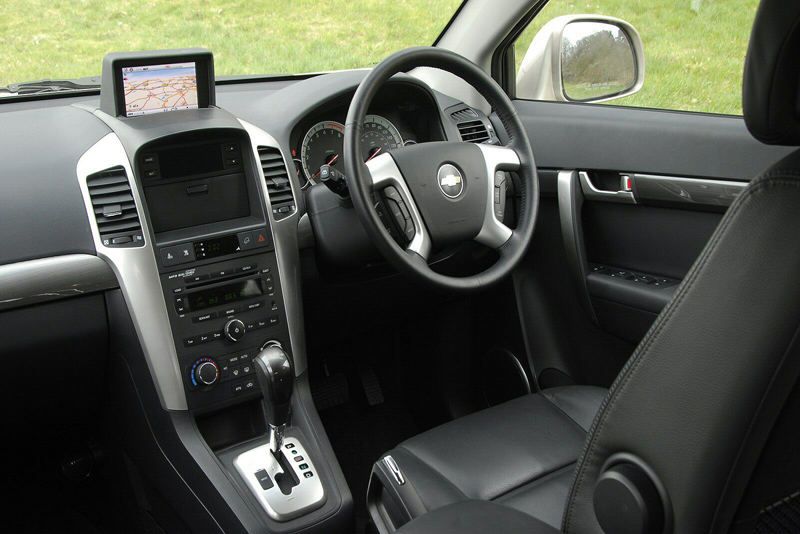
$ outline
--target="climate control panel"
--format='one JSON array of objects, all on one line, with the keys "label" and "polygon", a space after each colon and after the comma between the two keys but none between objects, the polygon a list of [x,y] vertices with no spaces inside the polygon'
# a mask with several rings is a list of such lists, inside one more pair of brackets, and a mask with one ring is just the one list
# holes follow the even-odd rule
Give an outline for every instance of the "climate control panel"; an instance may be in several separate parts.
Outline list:
[{"label": "climate control panel", "polygon": [[261,345],[269,339],[288,338],[288,334],[275,252],[255,250],[252,254],[221,262],[186,268],[161,274],[161,280],[189,405],[192,409],[228,400],[258,391],[250,362]]}]

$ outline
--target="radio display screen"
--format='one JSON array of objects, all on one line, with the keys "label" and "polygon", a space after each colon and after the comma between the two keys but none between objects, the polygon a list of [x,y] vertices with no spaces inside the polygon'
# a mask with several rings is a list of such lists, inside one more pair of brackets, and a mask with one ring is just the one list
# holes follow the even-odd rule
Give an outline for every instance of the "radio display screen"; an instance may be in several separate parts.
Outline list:
[{"label": "radio display screen", "polygon": [[190,293],[186,297],[190,311],[195,311],[204,310],[212,307],[226,305],[242,300],[264,295],[264,290],[262,282],[260,278],[254,278],[227,284],[213,288]]}]

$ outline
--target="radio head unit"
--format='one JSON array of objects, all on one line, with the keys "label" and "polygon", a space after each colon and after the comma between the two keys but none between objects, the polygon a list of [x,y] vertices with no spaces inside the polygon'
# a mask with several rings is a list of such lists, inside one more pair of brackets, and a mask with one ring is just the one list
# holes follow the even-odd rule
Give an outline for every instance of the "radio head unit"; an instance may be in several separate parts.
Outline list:
[{"label": "radio head unit", "polygon": [[101,110],[110,115],[127,118],[186,109],[207,108],[215,104],[215,88],[213,54],[208,50],[201,48],[135,52],[109,53],[104,57],[101,85]]}]

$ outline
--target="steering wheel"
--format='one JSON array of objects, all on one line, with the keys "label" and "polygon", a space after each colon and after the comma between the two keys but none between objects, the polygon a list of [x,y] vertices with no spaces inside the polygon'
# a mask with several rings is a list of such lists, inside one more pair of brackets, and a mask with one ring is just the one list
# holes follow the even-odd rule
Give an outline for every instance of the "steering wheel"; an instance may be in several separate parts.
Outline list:
[{"label": "steering wheel", "polygon": [[[490,76],[469,60],[451,51],[430,47],[416,47],[399,51],[380,62],[362,81],[353,98],[347,115],[344,136],[345,170],[354,207],[368,235],[388,262],[408,277],[432,288],[465,292],[478,290],[495,284],[510,274],[523,258],[532,239],[538,210],[539,184],[531,146],[523,126],[509,98]],[[509,139],[506,147],[464,142],[429,142],[399,148],[372,158],[366,164],[360,141],[368,108],[380,87],[396,73],[408,71],[417,67],[433,67],[452,73],[473,86],[487,101],[501,120]],[[446,276],[431,270],[427,261],[434,248],[462,243],[472,239],[497,250],[500,258],[490,267],[479,274],[465,277]],[[520,178],[521,188],[519,218],[516,228],[512,230],[497,218],[496,211],[505,195],[500,193],[506,174],[502,171],[515,171]],[[402,248],[381,221],[389,217],[397,221],[401,235],[397,238],[406,245]]]}]

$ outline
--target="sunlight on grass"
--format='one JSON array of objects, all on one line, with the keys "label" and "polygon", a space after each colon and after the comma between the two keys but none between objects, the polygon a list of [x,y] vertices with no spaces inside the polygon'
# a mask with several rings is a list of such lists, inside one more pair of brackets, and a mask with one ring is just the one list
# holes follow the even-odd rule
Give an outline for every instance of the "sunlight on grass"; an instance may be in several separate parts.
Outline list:
[{"label": "sunlight on grass", "polygon": [[297,73],[364,67],[369,67],[395,51],[411,46],[432,44],[462,0],[213,0],[206,2],[179,0],[71,0],[54,2],[50,0],[0,0],[0,85],[43,78],[78,77],[100,74],[102,57],[106,52],[201,46],[213,50],[217,75]]},{"label": "sunlight on grass", "polygon": [[640,34],[644,45],[646,72],[644,85],[640,93],[618,100],[610,101],[609,104],[741,115],[741,87],[745,53],[759,0],[612,0],[552,0],[538,15],[517,41],[515,52],[518,68],[533,37],[544,24],[558,16],[570,14],[602,14],[626,20],[634,26]]}]

